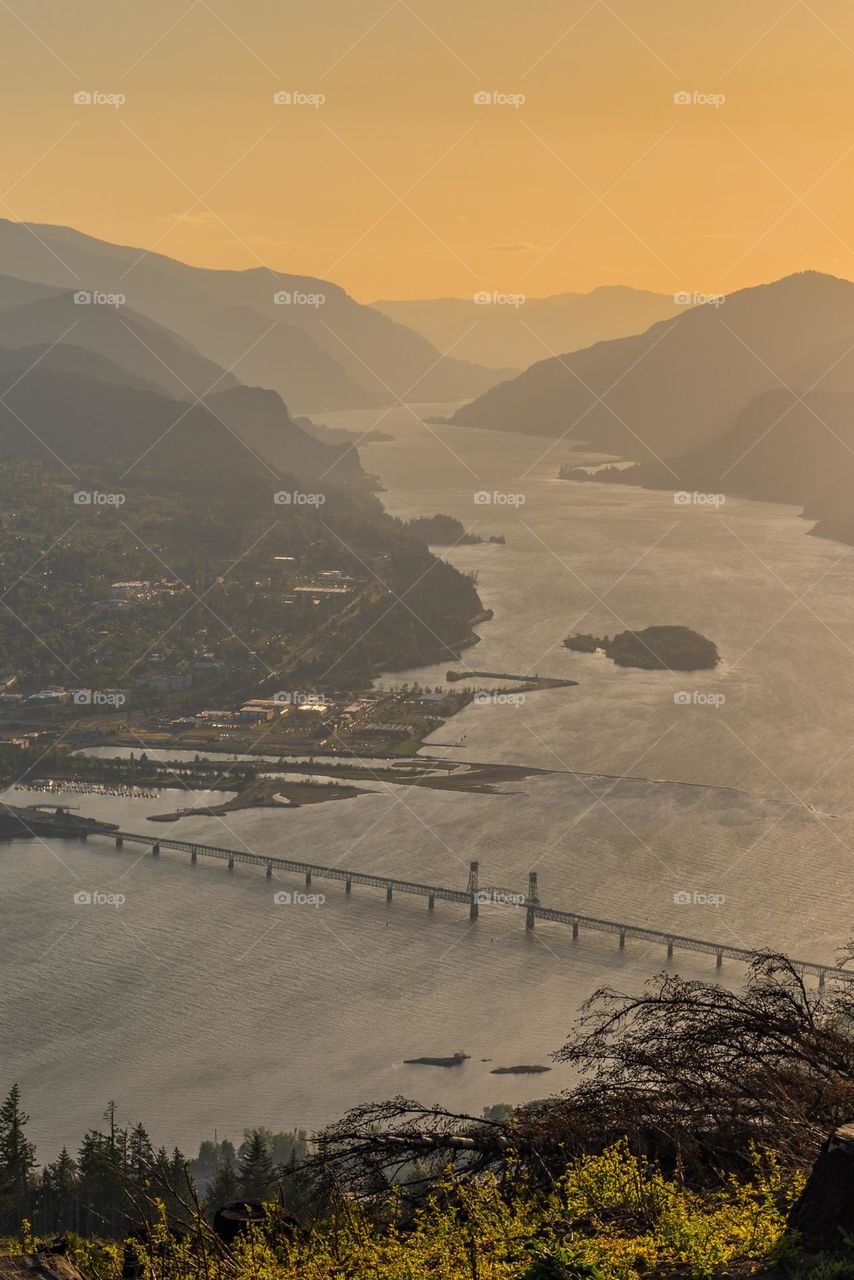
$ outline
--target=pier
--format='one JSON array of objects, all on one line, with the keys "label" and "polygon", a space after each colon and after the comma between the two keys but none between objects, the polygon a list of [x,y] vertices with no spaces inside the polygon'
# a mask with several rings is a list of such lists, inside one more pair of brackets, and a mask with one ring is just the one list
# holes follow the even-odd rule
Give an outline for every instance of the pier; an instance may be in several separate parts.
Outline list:
[{"label": "pier", "polygon": [[[357,870],[302,861],[153,835],[103,829],[78,833],[83,840],[90,834],[113,839],[118,850],[126,843],[148,845],[154,857],[167,850],[188,854],[193,865],[203,858],[225,862],[230,870],[238,864],[261,867],[268,878],[279,872],[302,876],[307,887],[315,881],[331,881],[343,884],[345,893],[350,896],[354,885],[383,889],[387,902],[392,902],[396,894],[414,895],[425,899],[428,910],[433,911],[438,900],[466,907],[470,920],[476,920],[482,907],[489,906],[517,909],[524,918],[525,928],[532,931],[540,920],[565,925],[571,929],[573,940],[578,940],[582,930],[615,935],[622,951],[628,939],[661,945],[670,960],[676,950],[714,955],[717,969],[721,968],[725,958],[749,964],[758,952],[726,943],[644,927],[627,922],[612,921],[546,905],[540,899],[537,871],[529,872],[527,892],[480,884],[480,864],[476,861],[470,862],[467,886],[462,889],[384,876]],[[854,972],[818,962],[792,959],[792,963],[799,973],[817,977],[819,988],[830,978],[848,982],[854,981]]]}]

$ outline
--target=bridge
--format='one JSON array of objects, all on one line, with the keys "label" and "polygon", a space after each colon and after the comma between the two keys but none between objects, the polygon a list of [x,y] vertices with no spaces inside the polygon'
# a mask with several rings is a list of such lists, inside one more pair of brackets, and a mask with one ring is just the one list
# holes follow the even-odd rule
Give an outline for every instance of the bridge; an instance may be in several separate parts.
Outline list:
[{"label": "bridge", "polygon": [[[79,832],[81,841],[98,834],[114,840],[116,848],[121,849],[125,841],[148,846],[155,857],[164,849],[189,854],[193,865],[202,857],[225,862],[230,870],[238,864],[262,867],[269,879],[275,871],[303,876],[307,887],[317,880],[343,883],[346,894],[351,894],[353,884],[383,889],[388,903],[398,894],[415,895],[426,899],[428,910],[434,910],[437,900],[468,906],[469,919],[476,920],[483,906],[515,908],[524,914],[526,929],[533,930],[538,919],[570,926],[575,941],[583,930],[615,935],[622,951],[628,938],[666,947],[667,958],[672,958],[675,950],[714,955],[719,970],[725,957],[749,964],[757,953],[747,948],[595,917],[543,905],[539,896],[537,871],[529,872],[527,893],[499,887],[481,887],[479,883],[479,862],[471,861],[466,889],[459,889],[378,875],[371,873],[147,834],[105,829]],[[799,974],[816,976],[821,989],[830,978],[846,982],[854,982],[854,971],[810,961],[791,960]]]}]

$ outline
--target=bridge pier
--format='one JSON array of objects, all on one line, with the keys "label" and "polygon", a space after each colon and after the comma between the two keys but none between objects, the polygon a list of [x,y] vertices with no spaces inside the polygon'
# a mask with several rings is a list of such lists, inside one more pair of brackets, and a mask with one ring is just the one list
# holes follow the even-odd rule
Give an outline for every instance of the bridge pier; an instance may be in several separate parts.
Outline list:
[{"label": "bridge pier", "polygon": [[716,953],[716,969],[721,969],[723,961],[723,954],[721,950]]},{"label": "bridge pier", "polygon": [[228,869],[233,871],[235,863],[233,855],[230,855],[228,859]]},{"label": "bridge pier", "polygon": [[477,919],[479,914],[478,891],[479,862],[475,860],[470,862],[470,867],[467,891],[470,896],[470,904],[469,915],[471,920]]},{"label": "bridge pier", "polygon": [[432,912],[435,908],[435,896],[431,893],[428,898],[428,910]]},{"label": "bridge pier", "polygon": [[579,927],[578,922],[573,922],[572,929],[572,936],[573,940],[577,940],[579,936]]},{"label": "bridge pier", "polygon": [[196,865],[197,861],[197,850],[194,846],[191,852],[191,863]]},{"label": "bridge pier", "polygon": [[825,981],[826,975],[824,970],[822,969],[819,974],[818,986],[819,990],[824,989],[825,985]]},{"label": "bridge pier", "polygon": [[621,930],[619,934],[619,946],[620,950],[625,950],[625,942],[626,936],[625,931]]},{"label": "bridge pier", "polygon": [[533,871],[529,873],[528,894],[526,908],[526,930],[533,930],[535,926],[536,915],[535,914],[535,907],[539,905],[538,886],[538,877],[537,872]]},{"label": "bridge pier", "polygon": [[392,883],[388,881],[386,888],[386,901],[391,902],[393,898],[393,890]]},{"label": "bridge pier", "polygon": [[350,877],[347,877],[345,884],[345,893],[349,895],[352,890],[352,881]]},{"label": "bridge pier", "polygon": [[667,947],[667,958],[672,960],[673,956],[674,946],[672,940],[668,940]]},{"label": "bridge pier", "polygon": [[123,848],[123,838],[120,836],[116,836],[115,841],[115,846],[117,850]]},{"label": "bridge pier", "polygon": [[312,882],[312,874],[309,869],[305,874],[305,886],[311,886]]},{"label": "bridge pier", "polygon": [[266,878],[272,878],[273,873],[272,862],[268,861],[266,865]]},{"label": "bridge pier", "polygon": [[160,853],[160,846],[159,842],[155,842],[151,847],[152,857],[158,857]]}]

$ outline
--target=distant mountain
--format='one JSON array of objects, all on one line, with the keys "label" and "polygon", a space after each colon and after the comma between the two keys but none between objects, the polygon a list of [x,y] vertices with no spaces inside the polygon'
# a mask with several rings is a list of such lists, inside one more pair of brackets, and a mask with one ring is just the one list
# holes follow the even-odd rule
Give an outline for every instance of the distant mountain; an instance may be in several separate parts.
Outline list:
[{"label": "distant mountain", "polygon": [[[803,390],[822,372],[820,350],[839,351],[854,343],[854,283],[811,271],[729,295],[721,306],[701,305],[653,326],[642,335],[607,342],[533,366],[516,379],[495,388],[457,412],[454,423],[567,438],[646,463],[685,455],[724,435],[751,401],[785,382],[798,371]],[[813,355],[807,369],[803,362],[810,351]]]},{"label": "distant mountain", "polygon": [[499,379],[497,372],[446,357],[424,338],[357,302],[336,284],[315,278],[278,273],[264,267],[236,272],[197,268],[152,251],[112,244],[67,228],[0,220],[0,271],[46,285],[125,295],[127,307],[175,332],[224,367],[241,366],[240,376],[278,391],[294,412],[392,403],[398,396],[439,402],[459,400],[479,394]]},{"label": "distant mountain", "polygon": [[764,393],[750,402],[722,436],[689,453],[668,460],[673,472],[655,463],[624,473],[625,481],[678,490],[738,494],[757,499],[821,507],[825,496],[840,484],[848,490],[854,511],[854,394],[811,392],[802,399],[795,393],[780,389]]},{"label": "distant mountain", "polygon": [[278,322],[246,307],[239,306],[215,310],[193,322],[195,340],[207,354],[232,371],[245,384],[272,388],[298,411],[310,404],[312,412],[320,413],[349,408],[371,408],[380,406],[381,398],[353,380],[339,362],[319,347],[310,335],[292,324]]},{"label": "distant mountain", "polygon": [[[162,388],[155,383],[139,376],[101,354],[75,346],[71,341],[51,344],[42,344],[14,349],[0,349],[0,387],[7,387],[15,377],[23,379],[35,368],[76,375],[139,390],[162,392]],[[8,373],[15,375],[7,381],[3,376]]]},{"label": "distant mountain", "polygon": [[813,533],[854,544],[854,393],[812,391],[804,396],[782,389],[764,393],[749,403],[726,433],[692,452],[670,459],[667,466],[654,462],[623,471],[605,470],[592,477],[597,480],[708,495],[734,494],[760,500],[794,504],[803,508],[803,516],[816,522]]},{"label": "distant mountain", "polygon": [[655,323],[682,313],[685,309],[674,301],[674,297],[620,286],[602,286],[588,293],[564,293],[541,298],[527,298],[518,306],[499,301],[476,302],[472,299],[448,298],[409,301],[381,300],[372,305],[395,321],[409,326],[442,350],[452,350],[454,356],[498,369],[505,378],[551,355],[578,350],[598,342],[641,333]]},{"label": "distant mountain", "polygon": [[273,467],[308,480],[319,480],[328,485],[338,485],[355,479],[364,478],[357,451],[347,442],[331,444],[323,442],[292,419],[280,396],[275,392],[256,387],[239,386],[205,398],[205,407]]},{"label": "distant mountain", "polygon": [[[128,371],[130,379],[139,378],[180,399],[201,396],[212,387],[223,388],[237,385],[237,378],[204,356],[178,335],[125,307],[76,302],[74,293],[62,292],[46,298],[0,309],[0,347],[7,348],[68,344],[103,357]],[[4,291],[0,281],[0,298]]]},{"label": "distant mountain", "polygon": [[124,372],[90,352],[80,352],[82,373],[69,367],[75,359],[74,348],[53,348],[40,363],[33,364],[33,349],[0,351],[0,461],[16,458],[36,458],[52,466],[60,461],[73,468],[77,464],[111,461],[156,463],[161,469],[175,465],[201,473],[269,475],[272,485],[275,472],[287,472],[309,482],[322,478],[331,486],[362,475],[355,451],[320,443],[293,422],[277,394],[237,386],[210,397],[211,408],[168,397],[159,390],[146,390],[117,381]]}]

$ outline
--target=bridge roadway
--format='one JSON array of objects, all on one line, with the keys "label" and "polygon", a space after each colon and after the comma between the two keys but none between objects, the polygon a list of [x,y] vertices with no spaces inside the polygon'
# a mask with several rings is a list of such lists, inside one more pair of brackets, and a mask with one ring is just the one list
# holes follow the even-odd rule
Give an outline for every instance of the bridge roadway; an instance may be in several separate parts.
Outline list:
[{"label": "bridge roadway", "polygon": [[[156,857],[162,849],[189,853],[194,864],[199,856],[227,862],[229,868],[242,864],[264,867],[269,878],[274,870],[304,875],[307,887],[316,879],[343,882],[349,895],[353,883],[385,889],[387,901],[391,901],[395,892],[412,894],[427,898],[430,911],[437,900],[467,905],[471,919],[477,918],[481,906],[492,905],[524,909],[527,929],[533,929],[537,919],[571,925],[573,939],[577,939],[581,929],[617,935],[621,950],[628,938],[666,946],[669,959],[676,949],[714,955],[719,969],[724,957],[750,964],[757,953],[746,948],[599,918],[545,906],[539,900],[537,872],[529,873],[527,894],[505,889],[479,887],[479,863],[471,861],[468,884],[465,890],[382,876],[364,872],[145,834],[106,830],[89,834],[101,834],[115,840],[116,848],[122,848],[125,841],[148,845]],[[791,960],[797,971],[818,977],[821,988],[829,977],[848,982],[854,981],[854,972],[811,961]],[[81,840],[87,838],[87,833],[80,833]]]}]

